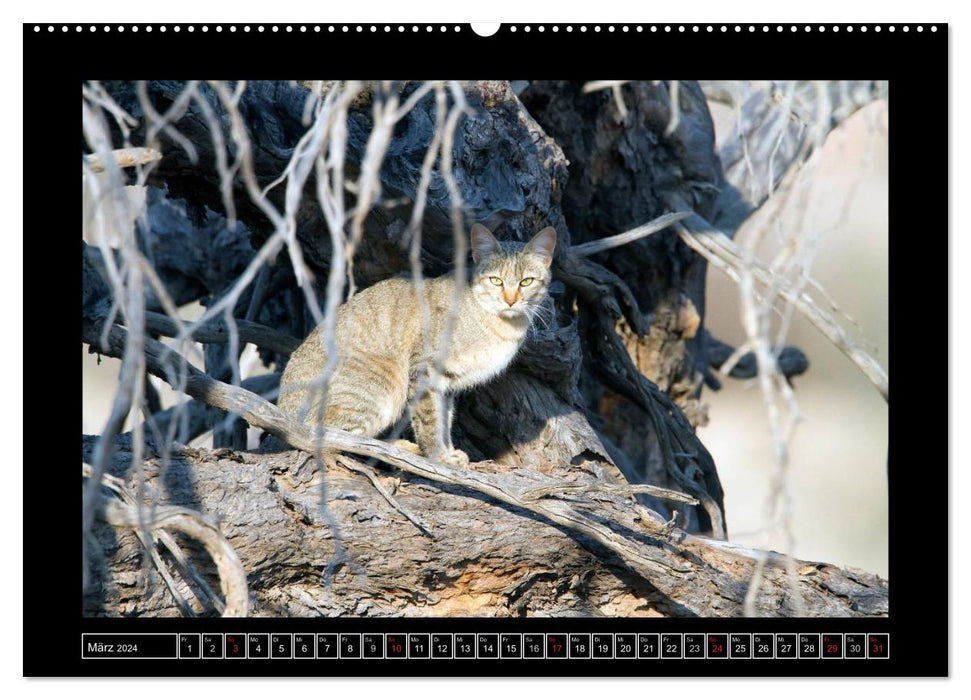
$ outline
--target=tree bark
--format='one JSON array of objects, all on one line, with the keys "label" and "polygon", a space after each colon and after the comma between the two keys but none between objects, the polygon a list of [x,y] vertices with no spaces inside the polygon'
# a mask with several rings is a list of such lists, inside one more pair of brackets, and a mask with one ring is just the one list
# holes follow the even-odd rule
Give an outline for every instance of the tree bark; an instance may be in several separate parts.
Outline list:
[{"label": "tree bark", "polygon": [[[592,505],[641,546],[660,555],[651,571],[639,571],[600,543],[529,512],[501,504],[479,493],[392,471],[373,469],[373,479],[394,499],[394,506],[366,475],[371,469],[352,458],[342,457],[323,466],[301,450],[258,453],[177,449],[164,470],[159,455],[148,456],[142,469],[146,485],[167,503],[197,510],[214,519],[248,572],[251,615],[258,616],[646,616],[739,616],[758,552],[672,531],[673,539],[662,543],[655,528],[646,528],[630,502],[605,493]],[[94,531],[102,553],[84,602],[86,615],[171,616],[181,614],[169,592],[144,564],[145,552],[133,533],[98,525]],[[872,574],[801,560],[797,565],[800,593],[811,616],[878,616],[887,614],[887,583]],[[522,492],[554,483],[573,485],[577,497],[607,480],[594,459],[572,464],[548,463],[546,471],[481,462],[472,469],[507,480]],[[757,613],[770,616],[794,614],[793,600],[782,557],[774,555],[766,567]],[[112,472],[125,476],[134,491],[129,439],[119,438]],[[202,575],[218,590],[215,566],[203,552],[180,538]],[[180,589],[197,614],[213,613],[192,592],[184,581]],[[94,437],[84,438],[84,455],[89,459]],[[420,519],[424,530],[406,518],[398,508]]]}]

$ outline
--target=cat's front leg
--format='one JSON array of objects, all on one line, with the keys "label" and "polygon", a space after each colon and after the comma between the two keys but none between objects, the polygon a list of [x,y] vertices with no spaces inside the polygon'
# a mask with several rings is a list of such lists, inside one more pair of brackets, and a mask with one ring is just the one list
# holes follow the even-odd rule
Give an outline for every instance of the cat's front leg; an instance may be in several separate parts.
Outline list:
[{"label": "cat's front leg", "polygon": [[418,446],[426,457],[441,462],[458,466],[467,466],[469,462],[468,456],[464,452],[453,447],[451,441],[451,419],[453,410],[451,397],[447,396],[440,390],[429,390],[416,402],[412,414],[412,426]]}]

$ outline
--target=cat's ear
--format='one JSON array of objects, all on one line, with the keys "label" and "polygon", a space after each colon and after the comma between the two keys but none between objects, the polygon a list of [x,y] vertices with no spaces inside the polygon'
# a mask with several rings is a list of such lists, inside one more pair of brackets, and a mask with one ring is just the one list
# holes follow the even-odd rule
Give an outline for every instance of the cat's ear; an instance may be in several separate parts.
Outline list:
[{"label": "cat's ear", "polygon": [[543,257],[546,266],[549,267],[551,263],[556,242],[556,233],[554,227],[546,227],[534,236],[525,247],[525,252]]},{"label": "cat's ear", "polygon": [[499,243],[488,229],[481,224],[477,223],[472,226],[470,233],[470,237],[473,261],[477,264],[484,258],[499,251]]}]

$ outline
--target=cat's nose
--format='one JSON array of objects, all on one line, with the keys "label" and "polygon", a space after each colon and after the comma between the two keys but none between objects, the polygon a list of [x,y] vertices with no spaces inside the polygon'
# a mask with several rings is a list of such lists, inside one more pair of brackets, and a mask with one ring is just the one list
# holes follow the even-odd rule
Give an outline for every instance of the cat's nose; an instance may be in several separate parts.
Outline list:
[{"label": "cat's nose", "polygon": [[508,295],[507,297],[504,293],[503,297],[508,306],[513,306],[516,301],[516,297],[514,295],[511,299]]}]

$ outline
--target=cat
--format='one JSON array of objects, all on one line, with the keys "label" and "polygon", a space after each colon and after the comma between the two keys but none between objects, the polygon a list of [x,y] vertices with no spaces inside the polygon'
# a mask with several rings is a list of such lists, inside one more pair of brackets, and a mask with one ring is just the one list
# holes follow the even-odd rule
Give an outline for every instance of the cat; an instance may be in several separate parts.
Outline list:
[{"label": "cat", "polygon": [[[337,362],[327,389],[322,424],[369,437],[376,436],[399,421],[409,403],[413,403],[410,419],[419,452],[431,460],[464,467],[470,462],[465,451],[454,448],[451,438],[455,394],[488,381],[505,370],[519,351],[532,322],[540,312],[551,278],[550,267],[557,238],[553,227],[543,229],[526,244],[498,241],[484,225],[474,224],[469,233],[474,266],[470,282],[461,295],[441,373],[429,384],[427,370],[437,360],[456,285],[452,275],[425,280],[423,292],[429,316],[428,337],[423,336],[422,307],[411,278],[389,278],[358,293],[338,309],[336,324]],[[326,361],[326,345],[322,329],[316,328],[292,355],[282,377],[278,407],[311,425],[320,419],[322,394],[319,385]]]}]

